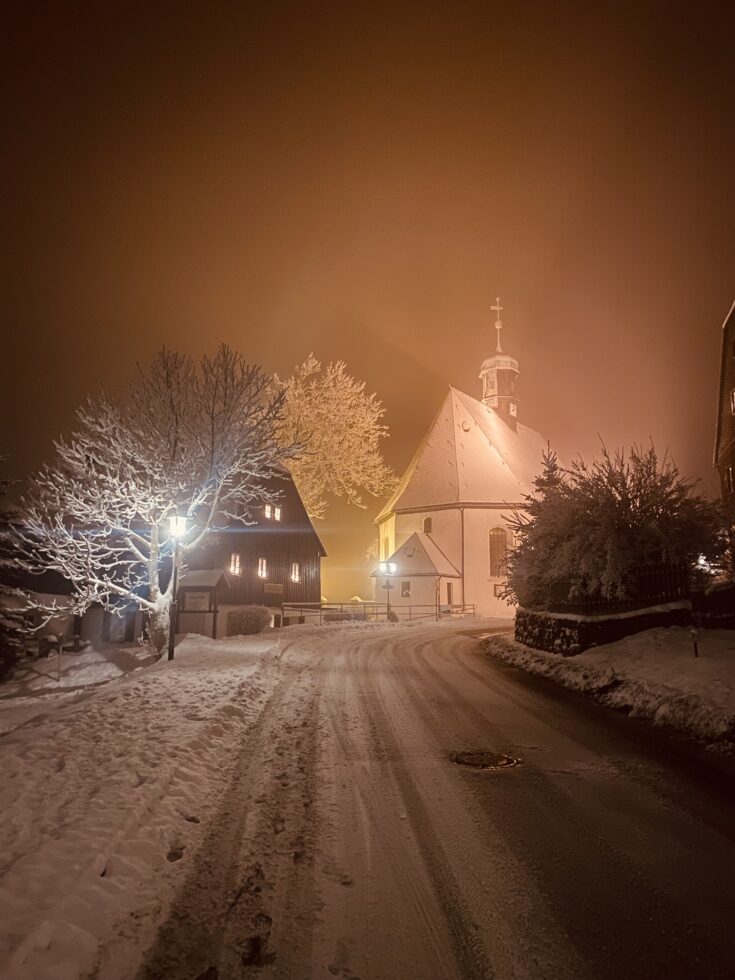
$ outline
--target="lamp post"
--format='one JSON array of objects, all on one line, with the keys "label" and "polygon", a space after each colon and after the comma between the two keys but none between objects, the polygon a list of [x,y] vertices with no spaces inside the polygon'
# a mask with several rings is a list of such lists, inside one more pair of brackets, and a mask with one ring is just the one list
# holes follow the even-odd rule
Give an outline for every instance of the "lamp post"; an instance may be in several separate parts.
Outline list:
[{"label": "lamp post", "polygon": [[390,590],[394,587],[390,579],[395,575],[397,568],[396,562],[379,562],[379,571],[386,576],[384,587],[386,591],[387,603],[387,619],[390,619],[391,606],[390,605]]},{"label": "lamp post", "polygon": [[170,533],[174,540],[172,576],[172,599],[170,609],[170,615],[168,645],[168,660],[174,660],[174,647],[177,624],[177,603],[178,581],[179,547],[180,538],[185,536],[187,520],[186,516],[175,515],[170,518]]}]

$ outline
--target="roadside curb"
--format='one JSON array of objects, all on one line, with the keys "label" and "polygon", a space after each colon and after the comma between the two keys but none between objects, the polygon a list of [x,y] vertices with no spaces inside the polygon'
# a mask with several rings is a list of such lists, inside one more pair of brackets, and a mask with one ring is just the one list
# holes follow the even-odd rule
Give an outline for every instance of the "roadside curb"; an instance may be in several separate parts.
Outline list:
[{"label": "roadside curb", "polygon": [[609,668],[596,668],[587,663],[575,663],[573,658],[567,658],[526,647],[508,634],[488,637],[482,641],[482,648],[488,655],[532,674],[545,677],[565,687],[606,706],[651,723],[654,727],[665,728],[708,743],[711,750],[727,754],[735,753],[735,716],[709,700],[673,687],[669,687],[625,675]]}]

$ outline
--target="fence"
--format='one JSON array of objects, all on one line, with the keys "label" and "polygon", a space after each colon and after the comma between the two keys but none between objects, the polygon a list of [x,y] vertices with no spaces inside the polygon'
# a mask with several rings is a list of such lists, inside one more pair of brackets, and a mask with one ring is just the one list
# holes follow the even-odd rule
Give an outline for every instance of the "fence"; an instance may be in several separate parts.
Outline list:
[{"label": "fence", "polygon": [[400,621],[409,621],[425,619],[437,620],[454,616],[476,615],[475,604],[413,605],[392,604],[375,602],[347,602],[343,603],[283,603],[281,607],[281,621],[284,626],[300,623],[324,623],[357,621],[362,622],[374,622],[391,620]]},{"label": "fence", "polygon": [[692,592],[691,598],[693,622],[697,625],[701,625],[707,628],[735,629],[735,584],[731,583],[718,586],[707,592]]},{"label": "fence", "polygon": [[690,591],[687,568],[683,565],[669,564],[651,566],[644,566],[631,573],[626,584],[627,597],[623,599],[609,599],[599,596],[583,596],[577,599],[567,599],[571,582],[559,583],[549,609],[552,612],[599,616],[632,611],[690,598]]}]

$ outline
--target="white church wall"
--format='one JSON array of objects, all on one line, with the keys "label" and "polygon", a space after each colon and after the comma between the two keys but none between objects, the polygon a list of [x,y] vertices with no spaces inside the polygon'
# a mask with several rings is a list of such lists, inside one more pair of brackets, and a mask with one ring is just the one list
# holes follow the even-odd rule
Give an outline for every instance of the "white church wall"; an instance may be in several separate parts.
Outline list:
[{"label": "white church wall", "polygon": [[379,559],[382,561],[388,559],[396,549],[395,536],[396,538],[395,525],[395,516],[391,515],[388,519],[384,521],[380,524],[378,529],[379,539]]},{"label": "white church wall", "polygon": [[504,585],[505,577],[490,576],[490,542],[489,535],[492,528],[505,527],[507,538],[507,546],[511,547],[512,537],[505,518],[510,516],[510,507],[500,509],[466,509],[465,514],[465,603],[475,604],[478,612],[485,615],[506,617],[512,614],[512,608],[503,600],[495,596],[495,587]]},{"label": "white church wall", "polygon": [[399,548],[414,533],[424,533],[425,519],[431,519],[431,538],[446,556],[455,566],[459,571],[461,563],[461,517],[458,509],[451,510],[436,510],[396,515],[395,547]]}]

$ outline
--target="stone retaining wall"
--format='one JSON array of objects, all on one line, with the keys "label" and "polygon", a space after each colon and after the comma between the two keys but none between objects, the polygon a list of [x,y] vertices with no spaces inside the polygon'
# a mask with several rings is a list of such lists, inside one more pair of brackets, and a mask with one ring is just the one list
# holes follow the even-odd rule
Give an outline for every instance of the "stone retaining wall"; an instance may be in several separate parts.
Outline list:
[{"label": "stone retaining wall", "polygon": [[518,608],[515,620],[515,639],[526,646],[568,657],[578,654],[592,646],[614,642],[628,635],[657,627],[676,625],[690,625],[690,603],[671,603],[668,607],[658,607],[639,610],[632,613],[609,617],[572,615],[534,611]]}]

